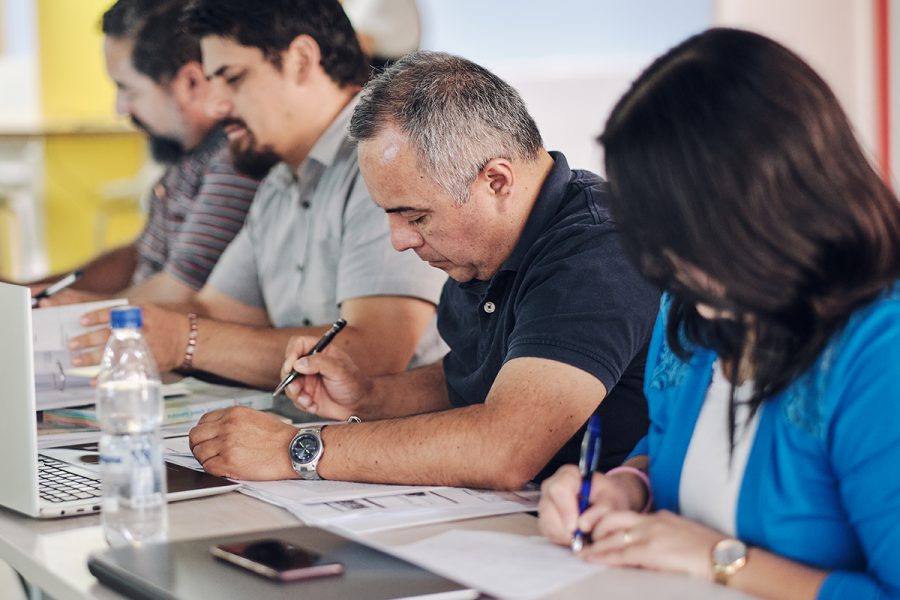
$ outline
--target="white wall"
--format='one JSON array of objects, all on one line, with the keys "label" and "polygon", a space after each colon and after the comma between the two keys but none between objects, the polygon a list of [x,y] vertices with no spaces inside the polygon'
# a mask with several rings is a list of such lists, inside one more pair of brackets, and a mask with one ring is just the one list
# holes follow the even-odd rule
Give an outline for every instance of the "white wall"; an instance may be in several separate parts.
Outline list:
[{"label": "white wall", "polygon": [[427,49],[446,51],[466,57],[490,69],[519,90],[538,125],[548,149],[563,150],[573,167],[602,172],[600,150],[595,141],[613,105],[644,66],[656,56],[689,35],[707,28],[711,22],[711,0],[489,0],[419,0],[423,26],[422,46]]}]

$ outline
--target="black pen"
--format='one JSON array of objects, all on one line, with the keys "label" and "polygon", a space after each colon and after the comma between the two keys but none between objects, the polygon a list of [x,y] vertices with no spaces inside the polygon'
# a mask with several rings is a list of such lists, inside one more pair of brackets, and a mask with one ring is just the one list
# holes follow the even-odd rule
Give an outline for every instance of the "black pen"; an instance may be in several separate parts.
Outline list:
[{"label": "black pen", "polygon": [[[601,418],[595,413],[589,419],[582,443],[579,464],[582,480],[579,496],[579,514],[583,514],[590,505],[590,498],[592,477],[598,465],[601,445]],[[571,541],[571,548],[573,552],[579,552],[584,546],[586,535],[580,528],[576,528]]]},{"label": "black pen", "polygon": [[[347,324],[346,320],[340,317],[332,326],[317,342],[309,352],[302,356],[309,356],[320,352],[326,348],[333,339]],[[292,369],[290,373],[281,381],[273,393],[273,398],[281,393],[296,377],[300,375],[297,371]]]},{"label": "black pen", "polygon": [[47,298],[70,286],[83,276],[83,270],[76,270],[57,281],[51,284],[39,293],[32,297],[32,307],[36,307],[40,300]]}]

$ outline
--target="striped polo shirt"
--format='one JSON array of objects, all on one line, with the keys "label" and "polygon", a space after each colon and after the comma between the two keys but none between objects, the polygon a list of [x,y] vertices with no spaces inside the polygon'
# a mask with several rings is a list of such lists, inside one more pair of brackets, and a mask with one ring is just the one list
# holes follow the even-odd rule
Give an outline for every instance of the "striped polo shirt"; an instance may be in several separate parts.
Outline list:
[{"label": "striped polo shirt", "polygon": [[242,227],[259,182],[235,171],[224,132],[217,126],[202,143],[169,168],[151,191],[147,224],[136,243],[138,262],[133,275],[132,284],[138,284],[162,270],[195,290],[201,288],[224,250]]}]

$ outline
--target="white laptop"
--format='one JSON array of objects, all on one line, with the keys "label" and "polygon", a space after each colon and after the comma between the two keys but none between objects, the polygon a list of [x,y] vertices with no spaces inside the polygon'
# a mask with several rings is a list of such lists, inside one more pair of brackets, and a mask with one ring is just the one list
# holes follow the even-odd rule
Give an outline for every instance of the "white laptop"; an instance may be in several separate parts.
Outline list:
[{"label": "white laptop", "polygon": [[[85,514],[100,511],[99,470],[96,445],[83,445],[66,448],[45,449],[38,453],[37,442],[35,378],[30,290],[26,287],[0,283],[0,483],[0,505],[33,517],[48,518]],[[222,493],[236,489],[239,485],[231,481],[166,462],[169,501],[194,498]]]}]

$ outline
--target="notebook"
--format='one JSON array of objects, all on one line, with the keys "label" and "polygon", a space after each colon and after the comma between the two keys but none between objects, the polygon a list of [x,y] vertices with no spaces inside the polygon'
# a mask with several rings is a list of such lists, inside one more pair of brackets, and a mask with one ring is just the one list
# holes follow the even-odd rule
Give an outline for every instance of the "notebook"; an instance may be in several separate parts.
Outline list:
[{"label": "notebook", "polygon": [[[128,547],[105,550],[91,555],[88,563],[89,571],[105,585],[131,598],[154,600],[184,599],[241,598],[343,600],[354,598],[381,600],[401,598],[424,598],[430,600],[475,599],[480,593],[403,560],[321,529],[301,526],[292,528],[163,544],[148,545],[141,548]],[[277,538],[320,553],[344,564],[344,574],[284,583],[264,578],[213,557],[209,548],[218,544],[262,539]]]},{"label": "notebook", "polygon": [[[68,448],[45,449],[38,453],[37,442],[35,379],[30,290],[26,287],[0,283],[0,425],[0,505],[33,517],[46,518],[85,514],[100,511],[99,472],[96,446],[86,445]],[[221,493],[236,489],[239,485],[227,480],[166,462],[168,500],[179,500]],[[39,477],[54,479],[53,483],[39,484]]]}]

